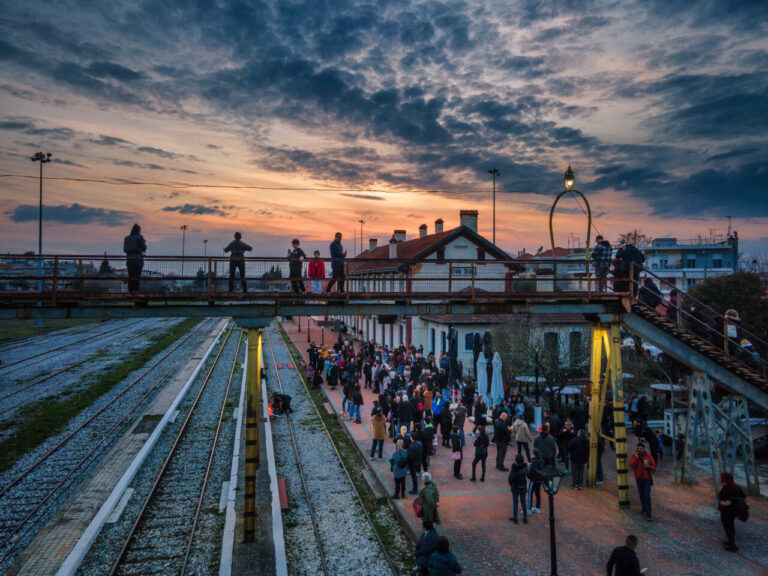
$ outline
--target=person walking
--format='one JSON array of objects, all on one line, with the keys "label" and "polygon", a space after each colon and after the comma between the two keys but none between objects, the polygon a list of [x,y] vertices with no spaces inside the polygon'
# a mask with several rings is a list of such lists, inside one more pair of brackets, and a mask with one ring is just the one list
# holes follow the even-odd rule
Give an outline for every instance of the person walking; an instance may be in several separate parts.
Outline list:
[{"label": "person walking", "polygon": [[380,409],[376,409],[372,415],[373,439],[372,447],[370,453],[370,458],[374,459],[375,452],[378,450],[378,457],[380,461],[383,456],[383,447],[386,436],[386,418],[382,413]]},{"label": "person walking", "polygon": [[430,576],[429,567],[429,561],[432,555],[436,550],[438,535],[432,521],[424,522],[424,531],[418,541],[414,550],[414,555],[419,571],[420,576]]},{"label": "person walking", "polygon": [[124,251],[126,255],[126,264],[128,275],[128,289],[130,293],[134,293],[138,291],[144,262],[143,258],[147,248],[146,242],[144,238],[141,234],[141,228],[137,222],[132,227],[129,235],[124,238]]},{"label": "person walking", "polygon": [[576,432],[573,428],[571,419],[567,419],[557,436],[557,442],[560,456],[565,468],[565,474],[569,474],[569,456],[568,445],[571,439],[576,438]]},{"label": "person walking", "polygon": [[461,466],[463,457],[462,442],[459,427],[454,425],[450,435],[451,453],[452,461],[453,459],[454,469],[453,476],[457,479],[463,479],[461,472]]},{"label": "person walking", "polygon": [[311,290],[313,294],[317,294],[322,293],[322,282],[324,279],[326,274],[324,261],[320,257],[320,251],[315,250],[312,258],[308,264],[308,276],[311,282]]},{"label": "person walking", "polygon": [[390,468],[393,474],[395,485],[395,492],[392,499],[405,498],[405,489],[406,479],[408,472],[407,451],[403,446],[403,440],[398,440],[396,444],[396,449],[390,460]]},{"label": "person walking", "polygon": [[648,521],[652,521],[651,498],[651,487],[653,483],[653,474],[656,469],[656,464],[651,455],[645,450],[645,446],[642,442],[637,445],[637,449],[632,455],[630,459],[630,466],[634,473],[639,494],[642,506],[642,514]]},{"label": "person walking", "polygon": [[330,293],[334,284],[336,284],[338,293],[344,293],[345,275],[345,264],[346,252],[341,244],[342,236],[341,232],[336,232],[334,241],[330,244],[331,266],[332,277],[326,287],[326,292]]},{"label": "person walking", "polygon": [[515,438],[517,445],[517,454],[520,455],[523,448],[525,451],[527,459],[530,463],[531,459],[529,444],[533,442],[534,438],[529,426],[525,420],[523,415],[521,414],[519,418],[513,424]]},{"label": "person walking", "polygon": [[534,441],[534,454],[538,451],[545,464],[555,465],[555,461],[558,448],[555,440],[551,433],[549,424],[545,424],[541,432]]},{"label": "person walking", "polygon": [[635,552],[638,542],[636,535],[627,535],[625,545],[617,547],[613,550],[609,558],[606,568],[607,576],[641,576],[639,560]]},{"label": "person walking", "polygon": [[523,523],[527,523],[527,510],[526,506],[527,486],[528,467],[522,455],[518,454],[511,468],[508,478],[508,480],[513,497],[513,515],[510,519],[513,523],[518,524],[518,501],[522,509]]},{"label": "person walking", "polygon": [[361,423],[361,407],[364,403],[363,396],[359,385],[353,385],[353,389],[352,398],[350,406],[351,406],[350,421],[354,417],[356,423],[359,424]]},{"label": "person walking", "polygon": [[[528,494],[528,508],[531,513],[540,513],[541,497],[541,481],[537,481],[532,479],[529,481]],[[541,478],[541,473],[546,466],[546,463],[536,448],[533,449],[534,456],[529,466],[529,470],[538,472],[538,474],[530,474],[528,475],[534,478]],[[533,497],[535,496],[535,505],[533,507]]]},{"label": "person walking", "polygon": [[424,482],[424,486],[421,490],[418,496],[419,501],[423,509],[422,525],[425,526],[428,521],[434,524],[440,524],[441,522],[437,506],[439,502],[439,491],[430,473],[426,472],[421,476]]},{"label": "person walking", "polygon": [[414,436],[408,450],[408,464],[410,476],[411,477],[412,489],[408,494],[417,495],[418,493],[418,477],[421,472],[421,468],[423,452],[423,445],[414,431]]},{"label": "person walking", "polygon": [[302,278],[302,262],[306,259],[306,255],[300,247],[300,243],[299,239],[295,238],[292,241],[292,248],[288,249],[289,271],[289,275],[293,292],[296,293],[301,293],[305,292],[305,287]]},{"label": "person walking", "polygon": [[229,268],[229,293],[234,291],[235,272],[239,270],[242,291],[247,292],[246,278],[245,273],[245,252],[252,251],[252,247],[241,240],[242,236],[240,232],[234,233],[234,240],[227,245],[224,249],[224,253],[230,253]]},{"label": "person walking", "polygon": [[718,498],[718,510],[720,511],[721,521],[725,531],[727,540],[723,542],[725,549],[728,551],[734,552],[739,550],[735,542],[735,520],[738,515],[740,507],[746,508],[746,495],[742,489],[736,484],[732,475],[726,471],[720,474],[720,481],[721,487]]},{"label": "person walking", "polygon": [[510,470],[504,466],[504,461],[508,445],[511,439],[511,434],[512,426],[507,425],[508,414],[503,411],[494,424],[494,442],[497,448],[496,465],[497,470],[506,471]]},{"label": "person walking", "polygon": [[572,481],[571,488],[579,490],[583,488],[584,484],[584,474],[586,465],[589,459],[589,441],[587,440],[585,431],[583,429],[578,431],[577,436],[569,441],[567,448],[573,468]]},{"label": "person walking", "polygon": [[429,562],[430,576],[451,576],[462,573],[462,568],[454,554],[450,552],[450,546],[449,542],[445,536],[439,536],[437,539],[435,552],[430,557]]},{"label": "person walking", "polygon": [[479,461],[481,464],[481,474],[480,481],[484,483],[484,479],[486,471],[486,461],[488,453],[489,439],[485,431],[485,428],[482,424],[476,428],[478,429],[477,435],[474,441],[475,453],[472,463],[472,476],[470,481],[475,482],[476,480],[476,466]]},{"label": "person walking", "polygon": [[607,277],[610,270],[612,257],[612,248],[609,242],[605,241],[602,235],[596,236],[596,244],[590,255],[590,259],[593,260],[598,292],[606,292]]}]

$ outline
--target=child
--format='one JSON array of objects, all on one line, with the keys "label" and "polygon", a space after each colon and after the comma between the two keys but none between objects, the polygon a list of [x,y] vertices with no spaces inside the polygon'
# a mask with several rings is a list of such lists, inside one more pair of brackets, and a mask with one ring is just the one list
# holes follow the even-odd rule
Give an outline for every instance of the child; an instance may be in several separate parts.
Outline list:
[{"label": "child", "polygon": [[320,252],[315,249],[313,257],[309,262],[308,269],[308,276],[311,280],[311,289],[312,293],[317,294],[322,292],[322,283],[325,276],[325,268],[324,261],[320,257]]}]

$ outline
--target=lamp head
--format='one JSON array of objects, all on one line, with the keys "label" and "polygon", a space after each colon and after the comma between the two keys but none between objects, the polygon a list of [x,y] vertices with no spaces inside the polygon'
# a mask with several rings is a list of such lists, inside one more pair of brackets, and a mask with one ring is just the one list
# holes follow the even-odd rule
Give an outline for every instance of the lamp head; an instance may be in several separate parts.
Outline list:
[{"label": "lamp head", "polygon": [[567,190],[572,190],[575,183],[575,175],[570,165],[569,165],[565,173],[564,177],[565,185]]}]

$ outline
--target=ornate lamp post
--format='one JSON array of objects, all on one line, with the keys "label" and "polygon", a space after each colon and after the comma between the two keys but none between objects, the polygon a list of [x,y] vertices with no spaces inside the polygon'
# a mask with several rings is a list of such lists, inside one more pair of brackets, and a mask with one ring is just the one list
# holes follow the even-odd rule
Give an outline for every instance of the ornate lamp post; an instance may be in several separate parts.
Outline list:
[{"label": "ornate lamp post", "polygon": [[557,576],[557,559],[555,529],[554,502],[554,495],[558,492],[563,474],[564,473],[553,464],[548,464],[542,469],[532,469],[532,480],[540,482],[548,496],[549,508],[550,538],[550,544],[551,566],[550,576]]}]

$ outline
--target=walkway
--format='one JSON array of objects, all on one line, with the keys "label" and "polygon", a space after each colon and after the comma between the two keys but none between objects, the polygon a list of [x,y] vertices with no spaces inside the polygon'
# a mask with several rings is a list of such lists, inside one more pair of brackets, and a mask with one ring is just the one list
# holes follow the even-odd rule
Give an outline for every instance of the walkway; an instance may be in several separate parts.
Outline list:
[{"label": "walkway", "polygon": [[[691,487],[672,484],[670,457],[662,461],[653,490],[654,522],[649,523],[641,518],[636,490],[631,489],[631,510],[619,510],[616,504],[616,477],[612,451],[608,449],[603,460],[606,470],[606,482],[600,487],[578,491],[570,490],[567,476],[555,500],[559,569],[562,574],[605,574],[605,564],[612,548],[622,543],[626,534],[635,533],[640,539],[638,550],[642,566],[648,566],[650,573],[671,576],[709,575],[750,576],[768,574],[768,502],[766,498],[750,499],[751,517],[747,524],[737,523],[737,541],[741,549],[736,555],[722,550],[724,534],[713,502],[711,482],[705,481]],[[448,449],[440,448],[430,467],[441,495],[439,532],[448,536],[467,574],[540,575],[549,571],[549,540],[548,507],[545,493],[541,514],[532,516],[527,525],[510,523],[512,504],[506,474],[495,470],[495,448],[490,448],[486,483],[469,483],[472,449],[469,435],[463,467],[464,481],[452,478],[452,463]],[[366,455],[371,445],[370,411],[374,396],[366,390],[362,424],[344,423]],[[366,461],[386,486],[393,486],[388,460],[393,444],[387,441],[384,461]],[[307,338],[305,319],[302,319],[302,332],[298,334],[295,321],[284,323],[284,327],[306,359]],[[420,532],[420,524],[410,510],[411,498],[393,502]],[[334,410],[341,412],[341,390],[327,392]],[[319,345],[320,328],[312,325],[311,336]],[[331,343],[338,335],[326,330],[326,343]],[[516,451],[510,448],[507,455],[507,467]],[[467,422],[465,433],[471,432],[471,423]]]}]

